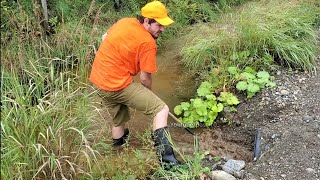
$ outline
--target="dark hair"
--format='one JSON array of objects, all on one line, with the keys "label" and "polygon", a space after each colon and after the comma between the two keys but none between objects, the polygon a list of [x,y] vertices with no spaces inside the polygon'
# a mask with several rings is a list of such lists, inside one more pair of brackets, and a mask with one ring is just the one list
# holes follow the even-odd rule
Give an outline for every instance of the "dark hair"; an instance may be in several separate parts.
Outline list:
[{"label": "dark hair", "polygon": [[[143,24],[144,20],[146,17],[142,16],[143,15],[138,15],[137,18],[140,23]],[[156,22],[156,20],[154,19],[148,18],[149,20],[149,24]]]}]

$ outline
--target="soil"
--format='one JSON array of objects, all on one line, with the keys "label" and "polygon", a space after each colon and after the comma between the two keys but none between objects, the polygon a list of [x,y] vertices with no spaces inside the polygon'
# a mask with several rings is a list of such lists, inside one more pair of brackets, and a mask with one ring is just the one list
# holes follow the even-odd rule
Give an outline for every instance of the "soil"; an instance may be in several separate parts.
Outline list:
[{"label": "soil", "polygon": [[[218,123],[210,129],[201,130],[200,139],[200,150],[205,151],[209,151],[210,155],[217,156],[227,159],[234,159],[246,161],[245,171],[247,172],[244,179],[270,179],[272,180],[277,179],[300,180],[305,179],[312,180],[316,180],[320,179],[320,75],[297,71],[290,71],[287,69],[281,69],[276,72],[275,79],[277,87],[273,89],[265,90],[254,97],[249,99],[244,98],[237,108],[237,113],[233,114],[226,114],[229,120],[229,125],[223,125]],[[253,162],[253,150],[256,128],[261,128],[261,154],[257,160]],[[318,58],[318,68],[320,67]]]}]

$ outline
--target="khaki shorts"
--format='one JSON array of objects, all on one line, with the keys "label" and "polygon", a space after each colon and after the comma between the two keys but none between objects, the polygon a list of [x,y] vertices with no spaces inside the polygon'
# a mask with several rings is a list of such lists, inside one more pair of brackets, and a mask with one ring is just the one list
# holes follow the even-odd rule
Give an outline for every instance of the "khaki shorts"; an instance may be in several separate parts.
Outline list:
[{"label": "khaki shorts", "polygon": [[114,92],[110,91],[99,90],[98,93],[107,109],[108,113],[113,121],[113,125],[115,127],[124,125],[124,123],[130,120],[129,107],[141,111],[151,119],[153,119],[159,111],[161,111],[166,104],[157,96],[151,91],[140,83],[133,82],[125,88],[123,90],[115,91]]}]

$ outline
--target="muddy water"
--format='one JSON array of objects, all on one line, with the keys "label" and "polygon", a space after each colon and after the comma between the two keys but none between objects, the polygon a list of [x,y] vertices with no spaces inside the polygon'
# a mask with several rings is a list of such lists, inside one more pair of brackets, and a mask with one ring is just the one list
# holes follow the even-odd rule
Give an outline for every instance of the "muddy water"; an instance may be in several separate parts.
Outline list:
[{"label": "muddy water", "polygon": [[[177,50],[171,51],[162,51],[157,57],[158,72],[153,74],[153,81],[152,90],[157,95],[169,106],[171,112],[174,114],[173,110],[175,106],[179,104],[184,100],[191,97],[195,92],[195,81],[188,77],[186,72],[183,72],[182,67],[178,62]],[[238,159],[249,161],[252,159],[251,143],[252,135],[251,135],[244,131],[242,136],[233,135],[233,132],[240,131],[237,129],[232,129],[232,127],[222,127],[216,126],[212,128],[205,128],[191,129],[196,134],[198,139],[200,152],[209,152],[210,155],[214,156]],[[152,120],[138,111],[131,109],[130,113],[131,115],[131,119],[128,124],[128,128],[130,129],[130,139],[129,146],[133,148],[144,149],[143,144],[141,137],[147,130],[152,130]],[[181,154],[185,154],[192,155],[194,152],[194,142],[195,138],[181,126],[169,116],[168,121],[169,130],[174,143]],[[137,75],[134,80],[139,82],[139,75]]]},{"label": "muddy water", "polygon": [[[179,90],[178,92],[177,89],[193,89],[192,84],[192,80],[182,76],[186,73],[183,73],[181,66],[177,61],[177,55],[171,52],[163,52],[157,56],[157,60],[158,72],[153,74],[153,80],[152,91],[166,103],[169,107],[172,114],[174,114],[173,110],[175,106],[179,104],[183,101],[181,97],[186,95],[179,94]],[[168,125],[170,129],[170,133],[174,141],[182,146],[186,149],[186,147],[193,146],[193,136],[185,130],[173,119],[170,116],[168,119]],[[140,112],[131,109],[131,119],[129,122],[129,128],[135,131],[143,132],[145,129],[152,128],[152,121]],[[139,75],[135,76],[135,81],[139,81]],[[182,79],[191,83],[181,83],[181,79]]]},{"label": "muddy water", "polygon": [[[158,72],[153,75],[153,92],[159,96],[162,100],[166,102],[169,107],[171,112],[174,114],[173,110],[176,105],[180,104],[184,100],[180,97],[190,98],[194,93],[195,81],[187,77],[185,72],[183,72],[181,66],[177,61],[177,55],[171,51],[164,51],[157,56]],[[242,137],[232,136],[232,132],[237,131],[228,126],[223,128],[218,127],[210,128],[205,128],[191,129],[196,134],[198,139],[200,152],[208,152],[212,155],[215,156],[238,159],[249,161],[252,159],[251,143],[250,136],[244,131]],[[190,155],[194,153],[194,142],[195,138],[181,126],[169,116],[168,123],[170,133],[174,142],[180,153]],[[140,112],[132,110],[131,113],[131,119],[129,122],[129,128],[137,134],[145,131],[145,129],[152,129],[152,121],[150,120]],[[139,146],[137,142],[139,138],[132,138],[130,144],[134,146]],[[139,81],[138,75],[134,80]]]}]

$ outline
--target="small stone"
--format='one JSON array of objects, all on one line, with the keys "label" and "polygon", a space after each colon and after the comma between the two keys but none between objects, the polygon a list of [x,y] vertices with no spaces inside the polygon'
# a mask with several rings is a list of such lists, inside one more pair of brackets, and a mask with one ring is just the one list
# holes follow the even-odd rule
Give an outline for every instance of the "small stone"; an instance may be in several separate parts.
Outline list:
[{"label": "small stone", "polygon": [[223,171],[219,170],[214,170],[216,171],[212,171],[211,174],[211,178],[214,180],[235,180],[237,179],[233,176]]},{"label": "small stone", "polygon": [[289,91],[286,90],[282,90],[280,91],[281,95],[289,95],[290,94]]},{"label": "small stone", "polygon": [[244,178],[245,174],[245,171],[243,170],[236,172],[232,175],[235,175],[233,176],[240,179]]},{"label": "small stone", "polygon": [[219,163],[216,163],[211,166],[211,170],[215,170],[218,169],[219,165]]},{"label": "small stone", "polygon": [[315,170],[311,168],[306,168],[306,172],[309,173],[315,173]]},{"label": "small stone", "polygon": [[284,174],[279,175],[283,178],[285,178],[287,176]]},{"label": "small stone", "polygon": [[281,71],[277,71],[277,75],[281,75]]},{"label": "small stone", "polygon": [[213,158],[210,154],[208,157],[209,162],[210,161],[214,160],[213,159]]},{"label": "small stone", "polygon": [[307,78],[302,78],[297,81],[300,83],[301,83],[305,81],[306,79]]},{"label": "small stone", "polygon": [[226,172],[230,174],[234,174],[235,172],[239,172],[241,170],[245,167],[245,162],[242,160],[236,160],[230,159],[232,160],[228,160],[222,167],[222,169]]},{"label": "small stone", "polygon": [[273,139],[279,138],[281,136],[278,134],[274,134],[270,137]]},{"label": "small stone", "polygon": [[305,115],[303,118],[304,121],[308,123],[311,121],[313,121],[313,117],[308,115]]}]

